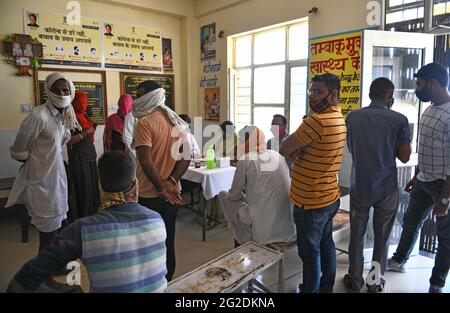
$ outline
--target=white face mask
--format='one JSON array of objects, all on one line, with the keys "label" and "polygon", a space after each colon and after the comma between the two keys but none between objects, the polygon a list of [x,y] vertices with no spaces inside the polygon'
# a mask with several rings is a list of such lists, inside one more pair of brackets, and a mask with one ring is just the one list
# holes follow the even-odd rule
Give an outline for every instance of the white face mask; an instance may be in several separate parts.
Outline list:
[{"label": "white face mask", "polygon": [[66,96],[63,96],[57,95],[50,91],[48,94],[48,97],[50,101],[55,107],[60,108],[65,108],[71,105],[71,97],[70,95]]}]

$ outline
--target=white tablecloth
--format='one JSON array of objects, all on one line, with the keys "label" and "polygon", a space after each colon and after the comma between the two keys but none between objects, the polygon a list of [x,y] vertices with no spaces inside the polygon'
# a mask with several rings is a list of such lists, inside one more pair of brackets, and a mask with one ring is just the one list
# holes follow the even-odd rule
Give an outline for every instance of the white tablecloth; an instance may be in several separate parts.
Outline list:
[{"label": "white tablecloth", "polygon": [[222,191],[228,191],[231,187],[234,175],[236,168],[231,166],[223,168],[207,169],[206,167],[196,168],[191,165],[182,177],[182,179],[189,180],[197,183],[201,183],[203,191],[204,198],[207,200],[211,199],[217,195]]}]

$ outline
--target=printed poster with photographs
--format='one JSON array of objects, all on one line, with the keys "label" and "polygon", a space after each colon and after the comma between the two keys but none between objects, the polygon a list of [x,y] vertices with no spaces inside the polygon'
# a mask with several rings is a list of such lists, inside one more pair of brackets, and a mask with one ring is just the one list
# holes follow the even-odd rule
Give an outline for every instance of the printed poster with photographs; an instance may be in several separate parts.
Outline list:
[{"label": "printed poster with photographs", "polygon": [[202,27],[201,28],[201,37],[200,39],[201,45],[200,49],[201,53],[201,61],[214,58],[216,57],[216,49],[215,45],[216,41],[216,27],[215,23],[211,23],[213,24],[206,25]]},{"label": "printed poster with photographs", "polygon": [[[51,64],[94,67],[101,67],[101,40],[100,19],[81,18],[81,25],[68,25],[66,16],[57,14],[25,10],[24,14],[25,26],[25,33],[43,43],[43,55],[42,64]],[[27,54],[30,54],[30,50],[27,50]]]},{"label": "printed poster with photographs", "polygon": [[173,71],[173,67],[172,48],[171,39],[163,38],[162,39],[162,49],[163,53],[162,55],[163,63],[163,67],[165,72],[171,72]]},{"label": "printed poster with photographs", "polygon": [[105,60],[105,67],[110,68],[135,69],[143,70],[158,71],[162,71],[162,49],[161,36],[159,31],[151,28],[118,23],[103,22],[103,36]]},{"label": "printed poster with photographs", "polygon": [[219,121],[220,113],[220,87],[216,87],[214,88],[205,88],[204,97],[204,98],[205,120],[218,121]]}]

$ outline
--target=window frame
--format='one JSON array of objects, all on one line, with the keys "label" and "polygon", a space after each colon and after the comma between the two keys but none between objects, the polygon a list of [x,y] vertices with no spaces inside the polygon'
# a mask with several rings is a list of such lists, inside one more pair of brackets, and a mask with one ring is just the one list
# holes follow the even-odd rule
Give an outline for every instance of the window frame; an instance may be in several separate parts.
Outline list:
[{"label": "window frame", "polygon": [[[300,24],[308,24],[308,20],[306,18],[305,20],[292,23],[281,26],[276,26],[262,30],[237,36],[233,40],[233,45],[232,49],[233,57],[232,70],[238,72],[244,70],[250,70],[250,121],[253,126],[254,122],[254,109],[257,108],[271,107],[282,108],[284,109],[284,114],[289,120],[290,110],[291,68],[297,67],[308,66],[308,60],[309,52],[305,59],[289,60],[289,47],[290,43],[289,32],[289,28]],[[255,69],[284,65],[284,99],[283,103],[255,103]],[[258,34],[283,28],[285,37],[285,55],[283,61],[260,64],[255,64],[255,38]],[[236,42],[238,39],[247,36],[251,36],[251,65],[236,67]],[[234,112],[234,114],[230,116],[236,124],[237,115],[236,115],[238,103],[235,100],[233,104],[234,108],[230,108],[230,112]],[[306,44],[309,45],[309,33],[308,36],[308,40]],[[307,107],[304,113],[307,113]],[[238,86],[234,86],[235,90]]]}]

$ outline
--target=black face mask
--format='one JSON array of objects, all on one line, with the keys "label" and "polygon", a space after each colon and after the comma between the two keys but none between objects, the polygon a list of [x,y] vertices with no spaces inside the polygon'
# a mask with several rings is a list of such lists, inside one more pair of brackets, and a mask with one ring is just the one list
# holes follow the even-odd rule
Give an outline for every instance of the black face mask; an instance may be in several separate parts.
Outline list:
[{"label": "black face mask", "polygon": [[331,93],[332,92],[329,92],[326,97],[325,97],[320,101],[315,104],[310,103],[310,107],[313,112],[318,114],[319,113],[329,106],[330,102],[329,102],[328,98]]},{"label": "black face mask", "polygon": [[428,87],[428,82],[427,85],[425,87],[418,91],[417,89],[415,92],[415,93],[418,99],[422,102],[430,102],[431,100],[431,92],[429,88]]}]

